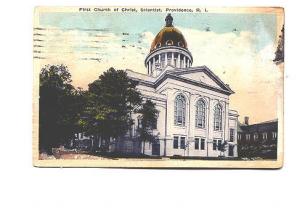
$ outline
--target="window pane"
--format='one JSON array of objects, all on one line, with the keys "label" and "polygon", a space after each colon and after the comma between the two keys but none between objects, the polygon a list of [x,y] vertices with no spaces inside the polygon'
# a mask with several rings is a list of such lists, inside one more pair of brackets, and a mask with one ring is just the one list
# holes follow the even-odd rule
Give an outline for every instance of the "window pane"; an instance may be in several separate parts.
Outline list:
[{"label": "window pane", "polygon": [[213,140],[213,150],[216,150],[217,148],[217,141],[215,140]]},{"label": "window pane", "polygon": [[185,107],[186,103],[185,102],[185,97],[184,99],[183,95],[178,95],[175,100],[175,102],[174,107],[175,105],[174,114],[174,123],[177,125],[184,125],[185,123]]},{"label": "window pane", "polygon": [[234,140],[234,129],[230,129],[230,141],[233,142]]},{"label": "window pane", "polygon": [[205,139],[201,139],[201,150],[204,150],[205,148]]},{"label": "window pane", "polygon": [[177,118],[177,124],[182,124],[182,116],[179,114]]},{"label": "window pane", "polygon": [[195,149],[199,149],[199,139],[197,137],[195,140]]},{"label": "window pane", "polygon": [[205,127],[205,104],[203,100],[198,100],[196,106],[196,127],[203,128]]},{"label": "window pane", "polygon": [[214,109],[214,130],[222,130],[222,110],[220,105],[216,105]]},{"label": "window pane", "polygon": [[176,137],[178,136],[174,137],[173,143],[173,147],[174,149],[178,149],[178,137]]},{"label": "window pane", "polygon": [[220,140],[218,140],[218,150],[222,149],[221,148],[222,141]]},{"label": "window pane", "polygon": [[221,150],[222,140],[218,140],[218,150]]},{"label": "window pane", "polygon": [[233,149],[234,151],[234,147],[235,146],[231,145],[229,147],[229,154],[228,152],[229,156],[234,156],[234,154],[232,153],[234,153]]},{"label": "window pane", "polygon": [[181,149],[185,149],[185,137],[181,137],[180,143],[180,147]]}]

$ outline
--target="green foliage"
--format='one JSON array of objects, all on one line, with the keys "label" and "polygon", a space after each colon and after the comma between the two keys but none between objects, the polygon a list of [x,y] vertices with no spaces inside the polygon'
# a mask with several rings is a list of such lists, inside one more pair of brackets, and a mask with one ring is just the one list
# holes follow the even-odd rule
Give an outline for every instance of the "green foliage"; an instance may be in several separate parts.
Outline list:
[{"label": "green foliage", "polygon": [[39,111],[39,145],[40,151],[47,151],[51,154],[51,148],[56,147],[67,142],[68,139],[73,136],[80,126],[78,122],[79,121],[80,113],[83,109],[84,103],[84,96],[85,92],[80,89],[75,89],[72,85],[71,75],[65,65],[48,65],[41,69],[40,78],[40,88]]},{"label": "green foliage", "polygon": [[40,76],[40,149],[49,151],[53,148],[66,143],[68,140],[73,138],[75,133],[83,132],[88,136],[105,139],[114,138],[122,138],[130,130],[133,123],[131,114],[137,112],[141,113],[142,117],[142,124],[144,128],[139,129],[142,141],[152,141],[153,137],[151,131],[156,124],[158,112],[155,108],[154,102],[146,101],[142,106],[142,100],[141,95],[136,88],[138,82],[129,79],[125,71],[111,68],[105,72],[96,80],[89,85],[88,91],[83,91],[80,89],[75,89],[72,85],[71,75],[65,66],[61,65],[59,66],[47,66],[42,69]]},{"label": "green foliage", "polygon": [[284,62],[284,25],[282,26],[281,35],[279,37],[278,45],[276,50],[275,53],[275,59],[273,61],[278,64]]},{"label": "green foliage", "polygon": [[139,134],[139,138],[143,141],[153,142],[154,138],[155,139],[152,132],[153,132],[153,129],[155,129],[157,124],[158,113],[159,113],[157,109],[155,108],[155,104],[151,101],[150,100],[146,100],[146,102],[142,104],[142,106],[137,112],[141,114],[141,127],[137,130]]},{"label": "green foliage", "polygon": [[96,80],[89,85],[87,96],[87,102],[85,112],[82,123],[87,135],[101,136],[103,138],[117,138],[124,135],[130,128],[133,122],[130,114],[140,105],[141,101],[140,93],[136,90],[137,82],[129,79],[125,71],[121,70],[116,70],[111,68],[105,72]]}]

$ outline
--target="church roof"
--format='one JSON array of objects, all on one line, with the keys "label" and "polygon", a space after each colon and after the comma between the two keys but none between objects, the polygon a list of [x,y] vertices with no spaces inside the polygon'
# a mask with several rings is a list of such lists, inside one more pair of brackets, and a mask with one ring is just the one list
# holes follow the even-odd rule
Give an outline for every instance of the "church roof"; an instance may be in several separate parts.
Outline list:
[{"label": "church roof", "polygon": [[[178,68],[166,68],[159,76],[155,78],[148,75],[143,75],[139,73],[128,70],[127,71],[128,76],[132,79],[139,81],[140,84],[155,88],[156,88],[162,84],[167,78],[173,79],[194,85],[215,91],[225,94],[229,95],[234,93],[228,85],[222,82],[220,78],[211,71],[208,67],[204,66],[199,66],[201,67],[194,67],[182,69]],[[197,80],[183,76],[186,74],[196,73],[198,72],[202,72],[204,73],[218,85],[218,87],[211,85],[201,81],[202,80]],[[145,78],[148,77],[150,78]]]}]

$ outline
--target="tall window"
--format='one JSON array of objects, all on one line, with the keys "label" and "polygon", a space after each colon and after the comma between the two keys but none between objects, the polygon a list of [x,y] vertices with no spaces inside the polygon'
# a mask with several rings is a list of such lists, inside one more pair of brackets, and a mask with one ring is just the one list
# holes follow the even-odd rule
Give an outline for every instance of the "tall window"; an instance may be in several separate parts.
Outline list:
[{"label": "tall window", "polygon": [[213,150],[217,150],[217,140],[214,139],[213,142]]},{"label": "tall window", "polygon": [[184,126],[185,124],[185,116],[186,106],[186,102],[184,97],[181,93],[180,95],[177,95],[175,100],[174,117],[174,121],[175,125]]},{"label": "tall window", "polygon": [[180,140],[180,149],[185,149],[185,137],[181,137]]},{"label": "tall window", "polygon": [[217,131],[222,130],[222,109],[220,105],[218,104],[217,104],[214,109],[214,130]]},{"label": "tall window", "polygon": [[234,146],[233,145],[229,145],[229,151],[228,155],[230,156],[234,156]]},{"label": "tall window", "polygon": [[173,148],[176,149],[178,149],[178,136],[174,136],[173,144]]},{"label": "tall window", "polygon": [[196,127],[201,128],[205,128],[205,114],[206,116],[205,108],[205,104],[203,100],[201,99],[197,101],[196,106],[196,119],[195,124],[196,122]]},{"label": "tall window", "polygon": [[195,138],[195,149],[198,150],[199,148],[199,138]]},{"label": "tall window", "polygon": [[201,150],[205,150],[205,139],[203,138],[201,138]]},{"label": "tall window", "polygon": [[233,142],[234,140],[234,132],[235,134],[234,129],[230,128],[230,142]]}]

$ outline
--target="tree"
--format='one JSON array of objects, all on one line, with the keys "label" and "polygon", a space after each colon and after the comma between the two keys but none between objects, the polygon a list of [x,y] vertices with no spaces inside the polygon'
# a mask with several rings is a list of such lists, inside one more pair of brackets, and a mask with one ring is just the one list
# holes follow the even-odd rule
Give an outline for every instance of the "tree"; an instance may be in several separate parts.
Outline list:
[{"label": "tree", "polygon": [[153,134],[153,129],[156,128],[158,115],[159,111],[155,108],[155,104],[150,100],[146,100],[146,102],[142,104],[142,106],[138,111],[141,115],[141,126],[138,126],[138,130],[139,138],[144,143],[143,148],[143,154],[145,150],[145,142],[147,141],[151,143],[155,140],[155,136]]},{"label": "tree", "polygon": [[284,26],[283,24],[281,31],[281,35],[279,37],[278,44],[277,48],[275,52],[275,57],[273,61],[277,64],[279,64],[283,62],[284,62]]},{"label": "tree", "polygon": [[92,135],[105,140],[107,145],[109,138],[119,138],[125,135],[131,127],[133,123],[131,116],[131,114],[141,103],[141,97],[136,88],[138,82],[132,80],[128,78],[126,72],[122,70],[116,70],[111,68],[105,72],[96,80],[89,85],[87,96],[87,103],[85,113],[81,122],[87,135]]},{"label": "tree", "polygon": [[69,72],[67,67],[63,65],[48,65],[41,69],[40,78],[39,118],[39,147],[40,151],[47,151],[49,154],[53,148],[66,143],[70,138],[74,136],[74,133],[78,131],[79,126],[78,122],[80,117],[80,112],[82,111],[84,102],[84,92],[80,89],[75,89],[72,85],[71,75]]}]

